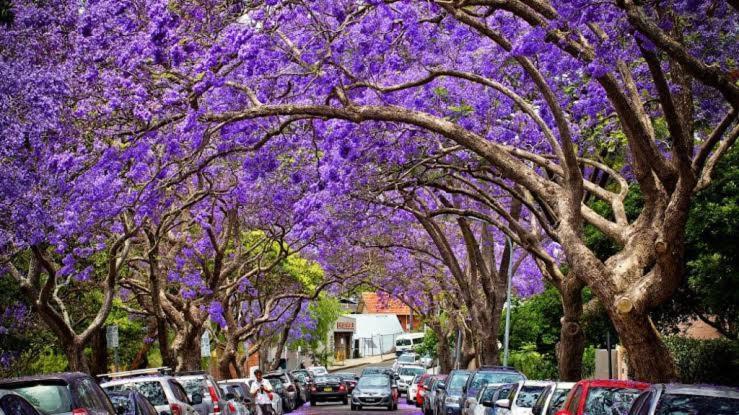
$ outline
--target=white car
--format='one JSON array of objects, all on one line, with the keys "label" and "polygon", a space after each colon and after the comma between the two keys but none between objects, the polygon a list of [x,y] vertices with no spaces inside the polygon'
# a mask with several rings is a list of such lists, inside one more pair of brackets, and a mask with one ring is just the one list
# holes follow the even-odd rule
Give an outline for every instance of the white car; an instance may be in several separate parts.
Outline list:
[{"label": "white car", "polygon": [[556,382],[548,387],[535,403],[532,409],[533,415],[553,415],[559,410],[563,408],[565,402],[568,394],[575,384],[574,382]]},{"label": "white car", "polygon": [[420,375],[416,375],[411,381],[409,386],[408,388],[407,399],[407,403],[410,405],[415,405],[416,396],[418,391],[418,385],[417,380]]},{"label": "white car", "polygon": [[306,370],[311,373],[313,378],[320,376],[326,375],[329,373],[325,367],[321,366],[315,366],[311,367],[308,367]]},{"label": "white car", "polygon": [[495,402],[496,414],[501,415],[532,415],[532,408],[541,394],[545,392],[546,388],[552,384],[552,382],[546,381],[519,381],[516,388],[512,391],[508,398],[500,399]]},{"label": "white car", "polygon": [[422,366],[416,365],[410,365],[406,366],[401,366],[397,371],[399,376],[398,383],[398,389],[400,393],[408,392],[409,387],[416,376],[426,373],[426,368]]},{"label": "white car", "polygon": [[399,356],[395,361],[392,367],[393,371],[398,371],[400,367],[410,365],[418,365],[418,360],[419,358],[417,354],[413,353],[404,353]]}]

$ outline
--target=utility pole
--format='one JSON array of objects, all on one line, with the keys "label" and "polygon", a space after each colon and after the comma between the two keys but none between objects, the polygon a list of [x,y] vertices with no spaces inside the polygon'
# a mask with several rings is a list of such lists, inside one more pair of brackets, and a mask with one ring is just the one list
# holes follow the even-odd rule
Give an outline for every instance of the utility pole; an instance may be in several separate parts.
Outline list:
[{"label": "utility pole", "polygon": [[504,348],[503,365],[508,366],[509,350],[510,324],[511,304],[511,284],[512,274],[513,252],[513,244],[511,239],[508,235],[507,242],[509,249],[509,256],[507,278],[506,314],[504,338]]},{"label": "utility pole", "polygon": [[461,329],[458,329],[457,332],[455,350],[455,360],[454,365],[455,369],[460,369],[461,351],[462,334]]}]

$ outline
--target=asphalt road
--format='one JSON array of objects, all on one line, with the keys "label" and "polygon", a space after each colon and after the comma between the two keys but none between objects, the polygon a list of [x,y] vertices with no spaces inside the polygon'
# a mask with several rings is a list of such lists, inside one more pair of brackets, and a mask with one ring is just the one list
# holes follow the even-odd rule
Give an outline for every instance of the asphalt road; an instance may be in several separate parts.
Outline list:
[{"label": "asphalt road", "polygon": [[[293,412],[293,414],[308,415],[337,415],[342,414],[361,415],[385,413],[400,415],[422,415],[421,409],[414,406],[410,406],[405,403],[405,394],[400,398],[398,410],[391,412],[386,409],[364,409],[361,411],[351,411],[349,405],[342,405],[338,403],[329,402],[325,403],[320,403],[314,407],[307,404]],[[358,367],[339,371],[342,372],[351,372],[357,374],[361,373],[362,369],[367,366]],[[368,366],[383,366],[388,367],[393,365],[393,360],[382,363]]]}]

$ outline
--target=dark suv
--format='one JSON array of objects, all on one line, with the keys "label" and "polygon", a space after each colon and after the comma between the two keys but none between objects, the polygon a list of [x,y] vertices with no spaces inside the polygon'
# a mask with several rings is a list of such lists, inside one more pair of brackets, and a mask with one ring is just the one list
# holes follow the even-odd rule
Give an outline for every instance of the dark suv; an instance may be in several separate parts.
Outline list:
[{"label": "dark suv", "polygon": [[86,374],[75,372],[73,373],[61,373],[0,380],[0,390],[8,390],[13,391],[27,399],[33,405],[48,415],[66,414],[83,415],[117,415],[109,399],[93,378]]},{"label": "dark suv", "polygon": [[445,384],[444,388],[439,391],[436,398],[437,412],[438,415],[460,415],[461,409],[462,391],[470,375],[470,371],[464,370],[453,370],[450,373]]},{"label": "dark suv", "polygon": [[470,374],[463,388],[460,403],[462,407],[461,414],[466,413],[465,408],[469,408],[473,404],[477,404],[477,394],[483,388],[489,385],[499,385],[515,383],[526,380],[526,377],[520,372],[510,367],[502,366],[483,366]]}]

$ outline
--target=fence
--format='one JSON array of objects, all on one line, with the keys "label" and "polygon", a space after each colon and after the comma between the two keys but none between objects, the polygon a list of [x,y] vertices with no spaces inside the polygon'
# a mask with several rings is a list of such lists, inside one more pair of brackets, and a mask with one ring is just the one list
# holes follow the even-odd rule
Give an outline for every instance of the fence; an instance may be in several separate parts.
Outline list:
[{"label": "fence", "polygon": [[358,344],[358,350],[360,357],[376,356],[393,352],[395,348],[395,340],[399,335],[403,334],[401,331],[400,333],[381,335],[376,335],[366,338],[355,338]]}]

